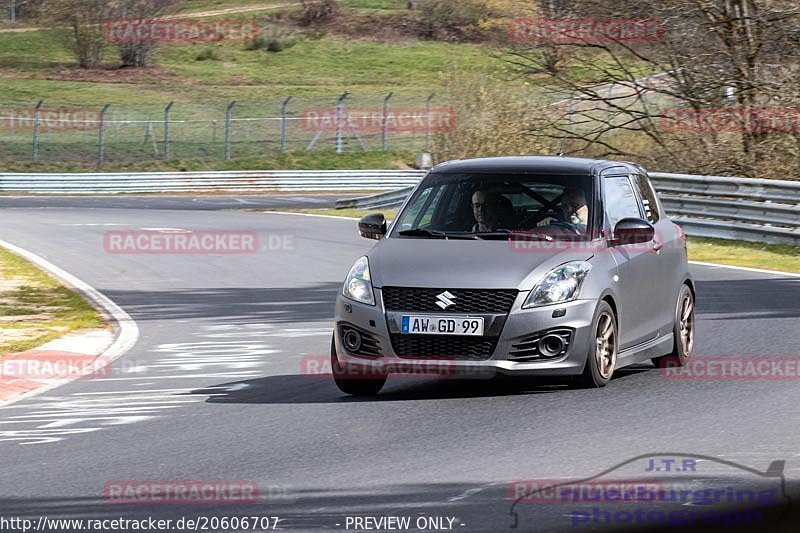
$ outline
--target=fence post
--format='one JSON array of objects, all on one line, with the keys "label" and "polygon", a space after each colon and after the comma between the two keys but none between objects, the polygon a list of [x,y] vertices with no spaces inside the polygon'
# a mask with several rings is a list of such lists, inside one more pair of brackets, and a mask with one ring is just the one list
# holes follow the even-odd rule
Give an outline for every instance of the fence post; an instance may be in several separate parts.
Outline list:
[{"label": "fence post", "polygon": [[390,92],[385,98],[383,104],[382,129],[382,151],[386,152],[388,148],[388,105],[389,99],[393,96],[393,92]]},{"label": "fence post", "polygon": [[102,109],[100,114],[99,145],[98,162],[98,166],[103,164],[105,157],[105,116],[110,104],[106,104]]},{"label": "fence post", "polygon": [[10,17],[10,22],[15,24],[16,20],[16,0],[11,0],[10,10],[11,8]]},{"label": "fence post", "polygon": [[281,153],[285,152],[286,148],[287,121],[287,107],[293,96],[288,96],[284,101],[281,108],[281,116],[280,139],[280,151]]},{"label": "fence post", "polygon": [[337,101],[335,116],[337,132],[336,136],[337,148],[337,153],[343,153],[343,130],[344,108],[344,101],[350,93],[346,92],[341,95]]},{"label": "fence post", "polygon": [[40,109],[43,104],[44,100],[40,100],[35,107],[34,112],[33,137],[33,161],[34,163],[38,162],[39,148],[40,127],[39,123],[40,113]]},{"label": "fence post", "polygon": [[235,104],[235,101],[233,101],[228,104],[226,111],[225,128],[225,159],[228,160],[231,158],[231,138],[232,118],[233,108]]},{"label": "fence post", "polygon": [[170,126],[170,113],[174,102],[170,102],[165,109],[164,134],[164,143],[165,159],[167,160],[171,159],[170,132],[169,128]]},{"label": "fence post", "polygon": [[435,97],[435,93],[433,93],[426,99],[426,121],[425,144],[425,151],[428,152],[430,151],[431,132],[432,123],[431,125],[431,100]]}]

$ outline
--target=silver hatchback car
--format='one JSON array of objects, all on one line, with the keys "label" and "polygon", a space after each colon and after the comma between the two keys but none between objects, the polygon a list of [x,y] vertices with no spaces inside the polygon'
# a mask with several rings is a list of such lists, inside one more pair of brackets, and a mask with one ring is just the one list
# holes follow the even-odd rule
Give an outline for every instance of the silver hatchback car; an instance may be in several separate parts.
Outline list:
[{"label": "silver hatchback car", "polygon": [[354,263],[337,298],[331,360],[334,378],[341,391],[354,395],[377,395],[390,373],[490,376],[497,373],[538,376],[574,376],[571,380],[589,387],[604,387],[618,368],[652,359],[655,364],[685,365],[693,349],[695,329],[695,289],[688,267],[685,233],[666,216],[644,168],[631,163],[563,157],[506,157],[455,161],[438,165],[418,184],[389,227],[382,214],[367,215],[359,222],[360,235],[379,241],[369,253]]}]

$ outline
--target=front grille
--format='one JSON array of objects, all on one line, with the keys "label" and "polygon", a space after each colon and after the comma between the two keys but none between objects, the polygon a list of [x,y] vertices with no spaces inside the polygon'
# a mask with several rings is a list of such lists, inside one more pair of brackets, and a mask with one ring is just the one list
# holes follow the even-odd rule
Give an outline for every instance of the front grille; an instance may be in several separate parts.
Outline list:
[{"label": "front grille", "polygon": [[475,361],[489,359],[494,351],[498,338],[476,337],[441,336],[433,335],[412,335],[392,334],[391,339],[394,350],[398,357],[406,359],[417,359],[432,358],[446,360],[471,360]]},{"label": "front grille", "polygon": [[[508,313],[518,294],[518,290],[496,289],[445,289],[423,288],[389,287],[383,287],[382,292],[385,309],[391,311],[443,312],[452,313]],[[446,291],[453,295],[452,301],[456,304],[443,309],[437,305],[437,296]]]}]

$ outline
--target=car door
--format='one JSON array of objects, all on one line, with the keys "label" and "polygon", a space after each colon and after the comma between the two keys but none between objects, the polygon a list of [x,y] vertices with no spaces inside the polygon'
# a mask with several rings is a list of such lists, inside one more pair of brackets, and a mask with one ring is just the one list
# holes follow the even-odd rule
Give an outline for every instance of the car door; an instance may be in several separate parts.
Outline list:
[{"label": "car door", "polygon": [[[663,320],[663,312],[660,308],[663,289],[659,277],[661,257],[652,248],[658,244],[652,241],[648,243],[615,245],[608,248],[616,264],[615,291],[617,302],[620,351],[655,338],[658,334]],[[644,209],[630,175],[621,175],[607,176],[602,179],[604,211],[605,218],[604,229],[606,235],[613,236],[613,229],[617,222],[624,218],[644,218]]]},{"label": "car door", "polygon": [[678,228],[662,213],[662,209],[650,180],[644,173],[637,173],[632,176],[634,184],[644,210],[645,219],[655,227],[654,251],[657,259],[654,263],[655,275],[659,281],[654,300],[659,305],[655,311],[660,318],[658,323],[660,335],[671,332],[673,327],[675,306],[682,275],[685,269],[683,264],[685,252],[683,240],[679,237]]}]

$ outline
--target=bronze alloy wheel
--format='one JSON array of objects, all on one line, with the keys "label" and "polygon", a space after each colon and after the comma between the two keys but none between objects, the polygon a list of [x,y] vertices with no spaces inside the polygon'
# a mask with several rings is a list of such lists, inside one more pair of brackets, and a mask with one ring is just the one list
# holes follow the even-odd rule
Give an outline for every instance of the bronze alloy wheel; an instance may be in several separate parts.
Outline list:
[{"label": "bronze alloy wheel", "polygon": [[606,380],[610,378],[615,368],[617,356],[616,330],[613,318],[607,311],[601,314],[597,323],[595,353],[596,362],[601,377]]},{"label": "bronze alloy wheel", "polygon": [[679,335],[683,350],[683,354],[687,357],[691,354],[694,343],[695,320],[694,319],[694,300],[691,291],[685,291],[684,297],[680,305],[679,326]]}]

